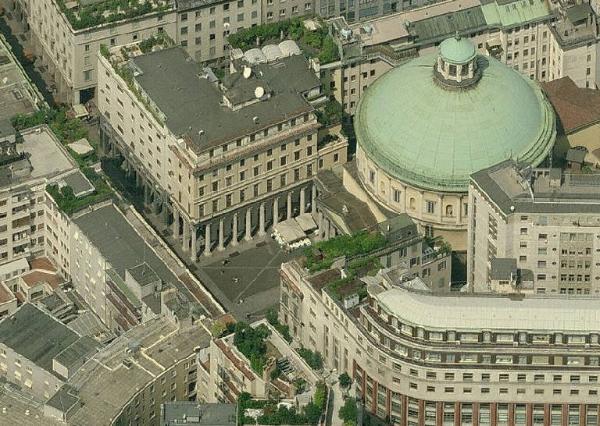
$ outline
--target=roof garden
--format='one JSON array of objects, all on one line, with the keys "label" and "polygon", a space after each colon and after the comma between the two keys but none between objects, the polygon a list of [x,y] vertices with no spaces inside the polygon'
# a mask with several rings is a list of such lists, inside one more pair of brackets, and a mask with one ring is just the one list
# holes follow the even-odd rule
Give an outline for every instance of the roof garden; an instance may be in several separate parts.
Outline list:
[{"label": "roof garden", "polygon": [[107,59],[115,71],[124,81],[128,88],[145,107],[158,123],[164,124],[164,117],[157,107],[151,104],[148,98],[142,94],[141,90],[135,82],[135,69],[130,60],[135,57],[147,54],[151,52],[168,48],[174,46],[174,41],[165,33],[159,33],[141,41],[122,46],[110,48],[105,45],[101,45],[100,50],[101,55]]},{"label": "roof garden", "polygon": [[290,39],[296,41],[302,50],[312,57],[317,57],[321,63],[328,63],[339,60],[339,50],[333,38],[329,33],[327,26],[322,22],[315,20],[311,20],[312,26],[307,24],[302,18],[295,18],[287,20],[255,26],[237,31],[237,32],[228,36],[228,40],[232,48],[239,48],[245,51],[252,48],[257,47],[257,39],[260,46],[281,41],[281,35],[286,39]]},{"label": "roof garden", "polygon": [[[360,300],[367,296],[366,285],[359,279],[367,275],[375,275],[382,267],[379,258],[379,251],[389,245],[389,241],[379,232],[361,231],[352,235],[344,235],[320,242],[305,250],[306,260],[304,266],[312,273],[317,273],[309,279],[316,291],[325,290],[336,300],[342,301],[347,297],[357,294]],[[335,261],[341,258],[345,258],[344,273],[337,269],[329,269]]]},{"label": "roof garden", "polygon": [[306,257],[306,268],[312,273],[330,268],[334,261],[342,257],[350,258],[367,256],[371,253],[388,245],[388,241],[385,236],[378,232],[361,231],[351,235],[344,235],[324,241],[322,241],[306,249],[304,253]]},{"label": "roof garden", "polygon": [[84,29],[128,19],[134,18],[154,12],[159,12],[169,10],[173,5],[172,0],[75,0],[69,1],[61,0],[57,0],[58,5],[67,18],[73,29],[78,30]]}]

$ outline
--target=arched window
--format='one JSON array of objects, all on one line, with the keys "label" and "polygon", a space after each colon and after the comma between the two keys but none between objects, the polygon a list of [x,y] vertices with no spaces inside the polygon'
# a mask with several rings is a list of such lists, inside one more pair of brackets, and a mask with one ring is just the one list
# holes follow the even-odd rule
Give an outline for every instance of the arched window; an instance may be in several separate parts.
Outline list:
[{"label": "arched window", "polygon": [[409,208],[412,210],[416,209],[415,208],[416,203],[415,199],[411,197],[409,201]]},{"label": "arched window", "polygon": [[447,216],[452,217],[453,215],[453,205],[447,205],[445,209],[446,215]]}]

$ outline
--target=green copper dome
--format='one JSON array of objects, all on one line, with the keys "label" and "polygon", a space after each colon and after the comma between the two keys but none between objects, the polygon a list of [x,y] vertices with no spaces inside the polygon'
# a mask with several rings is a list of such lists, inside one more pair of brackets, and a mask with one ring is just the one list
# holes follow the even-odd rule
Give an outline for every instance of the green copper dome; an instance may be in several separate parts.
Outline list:
[{"label": "green copper dome", "polygon": [[418,187],[435,191],[466,192],[470,174],[510,158],[537,166],[545,159],[552,148],[555,138],[555,119],[553,111],[537,84],[492,58],[477,57],[480,80],[465,88],[445,88],[436,81],[433,68],[437,58],[433,55],[428,55],[413,60],[390,71],[376,81],[361,98],[355,117],[355,126],[358,143],[368,157],[395,178]]},{"label": "green copper dome", "polygon": [[440,55],[444,61],[453,64],[465,64],[472,60],[476,55],[475,46],[467,39],[458,37],[449,38],[443,41],[440,45]]}]

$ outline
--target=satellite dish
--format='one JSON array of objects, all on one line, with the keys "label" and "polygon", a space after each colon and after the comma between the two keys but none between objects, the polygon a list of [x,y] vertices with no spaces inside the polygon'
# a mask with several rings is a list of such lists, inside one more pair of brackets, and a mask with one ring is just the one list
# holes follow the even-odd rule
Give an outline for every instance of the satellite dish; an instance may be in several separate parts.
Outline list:
[{"label": "satellite dish", "polygon": [[265,91],[263,87],[261,86],[259,86],[255,88],[255,92],[254,93],[256,98],[259,99],[263,97],[265,93]]},{"label": "satellite dish", "polygon": [[243,72],[243,76],[246,80],[247,79],[251,76],[252,72],[252,69],[249,67],[244,67]]}]

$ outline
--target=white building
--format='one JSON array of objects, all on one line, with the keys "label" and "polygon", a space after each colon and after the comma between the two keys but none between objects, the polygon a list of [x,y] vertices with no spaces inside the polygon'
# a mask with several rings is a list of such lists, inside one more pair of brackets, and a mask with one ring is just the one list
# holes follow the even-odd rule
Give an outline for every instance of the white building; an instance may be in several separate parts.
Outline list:
[{"label": "white building", "polygon": [[469,188],[469,203],[471,207],[468,234],[468,280],[473,291],[478,291],[566,294],[600,294],[600,215],[600,202],[597,189],[600,182],[600,174],[588,174],[565,173],[558,169],[535,169],[518,167],[515,163],[508,161],[473,174]]}]

